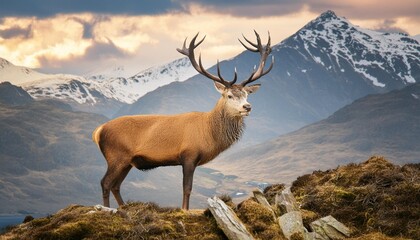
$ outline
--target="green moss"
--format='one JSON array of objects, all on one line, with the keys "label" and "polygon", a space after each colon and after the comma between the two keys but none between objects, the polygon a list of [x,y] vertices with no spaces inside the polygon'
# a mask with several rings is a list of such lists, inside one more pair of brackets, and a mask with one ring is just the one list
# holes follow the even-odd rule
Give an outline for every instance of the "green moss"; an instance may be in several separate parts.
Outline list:
[{"label": "green moss", "polygon": [[351,202],[355,200],[356,196],[355,194],[349,191],[347,191],[343,189],[339,188],[341,189],[335,189],[334,192],[336,195],[336,197],[346,201]]}]

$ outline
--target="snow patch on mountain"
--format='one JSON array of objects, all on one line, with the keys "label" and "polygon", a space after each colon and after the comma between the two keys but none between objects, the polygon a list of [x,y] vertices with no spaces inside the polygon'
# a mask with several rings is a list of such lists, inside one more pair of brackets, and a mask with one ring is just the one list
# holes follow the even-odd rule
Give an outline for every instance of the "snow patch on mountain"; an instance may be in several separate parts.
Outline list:
[{"label": "snow patch on mountain", "polygon": [[50,75],[37,72],[29,68],[17,66],[14,65],[5,59],[1,58],[0,59],[0,82],[11,82],[12,84],[20,86],[22,84],[34,81],[48,77]]},{"label": "snow patch on mountain", "polygon": [[104,95],[109,98],[113,98],[119,101],[127,103],[132,103],[134,102],[147,93],[175,81],[184,81],[196,74],[195,70],[192,66],[188,58],[181,58],[165,65],[153,67],[145,70],[129,78],[117,77],[106,79],[95,76],[88,78],[96,81],[97,86]]},{"label": "snow patch on mountain", "polygon": [[96,99],[92,94],[92,84],[83,77],[70,75],[59,74],[52,77],[39,80],[20,85],[33,97],[36,98],[52,98],[59,99],[65,101],[72,101],[81,104],[94,104],[98,101]]},{"label": "snow patch on mountain", "polygon": [[309,54],[315,62],[324,66],[325,64],[319,55],[326,53],[331,56],[330,61],[335,60],[336,64],[341,68],[343,61],[348,63],[359,73],[367,79],[371,81],[373,85],[380,87],[385,87],[385,83],[382,83],[375,74],[375,69],[381,69],[385,71],[390,68],[406,83],[415,83],[416,81],[412,75],[411,70],[414,66],[418,67],[420,56],[420,46],[418,41],[414,38],[402,33],[386,33],[369,30],[361,28],[352,24],[344,18],[337,17],[333,11],[327,11],[316,19],[310,22],[302,29],[297,34],[293,39],[298,40],[299,37],[303,42],[304,48]]},{"label": "snow patch on mountain", "polygon": [[116,78],[121,77],[126,78],[132,76],[132,72],[130,75],[130,73],[123,65],[119,65],[116,64],[109,66],[103,66],[96,69],[88,72],[89,73],[84,74],[87,79],[99,79],[104,80],[112,78]]}]

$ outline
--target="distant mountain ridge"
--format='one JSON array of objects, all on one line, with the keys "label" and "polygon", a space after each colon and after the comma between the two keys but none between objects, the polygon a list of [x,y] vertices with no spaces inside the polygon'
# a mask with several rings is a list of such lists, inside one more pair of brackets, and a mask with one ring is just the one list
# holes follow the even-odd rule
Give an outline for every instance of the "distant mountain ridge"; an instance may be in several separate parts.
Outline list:
[{"label": "distant mountain ridge", "polygon": [[[43,74],[28,68],[16,66],[4,59],[0,59],[0,82],[7,81],[22,87],[33,97],[39,99],[56,99],[64,101],[70,104],[75,108],[80,110],[104,113],[106,115],[111,115],[120,107],[125,104],[130,104],[148,92],[152,91],[159,87],[170,83],[174,81],[182,81],[196,74],[190,63],[186,58],[178,59],[167,64],[150,68],[140,72],[132,77],[119,77],[114,75],[123,72],[118,70],[110,71],[114,74],[97,74],[93,76],[87,77],[65,74]],[[112,111],[106,111],[107,108]]]},{"label": "distant mountain ridge", "polygon": [[121,77],[116,77],[108,78],[101,75],[92,76],[87,79],[93,80],[100,86],[94,86],[93,89],[100,89],[100,92],[104,94],[108,98],[112,98],[121,102],[128,103],[132,103],[145,94],[154,90],[161,86],[163,86],[173,82],[183,81],[196,74],[196,72],[187,58],[181,58],[164,65],[152,67],[138,73],[133,76],[127,78]]},{"label": "distant mountain ridge", "polygon": [[395,90],[388,93],[369,95],[353,102],[337,111],[329,117],[325,119],[274,139],[260,144],[236,151],[209,164],[209,167],[225,171],[235,175],[256,180],[289,182],[298,176],[316,170],[325,170],[332,166],[343,165],[376,155],[382,155],[396,164],[420,163],[420,142],[418,138],[420,134],[420,83],[416,83],[399,90]]},{"label": "distant mountain ridge", "polygon": [[21,85],[25,83],[44,78],[46,78],[49,76],[47,74],[43,74],[35,71],[29,68],[16,66],[7,60],[2,58],[0,58],[0,82],[11,82],[16,85]]},{"label": "distant mountain ridge", "polygon": [[33,101],[33,99],[26,91],[19,87],[17,87],[8,82],[2,82],[4,83],[0,83],[0,103],[3,104],[11,106],[16,106],[23,105],[29,103]]}]

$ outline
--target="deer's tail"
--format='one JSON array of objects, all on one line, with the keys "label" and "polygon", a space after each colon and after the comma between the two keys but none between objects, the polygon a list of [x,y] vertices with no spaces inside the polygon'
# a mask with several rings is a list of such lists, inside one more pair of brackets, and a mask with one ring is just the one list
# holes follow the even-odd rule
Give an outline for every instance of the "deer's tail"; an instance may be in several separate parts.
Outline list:
[{"label": "deer's tail", "polygon": [[100,135],[103,128],[103,125],[98,126],[93,132],[92,135],[92,139],[97,145],[99,148]]}]

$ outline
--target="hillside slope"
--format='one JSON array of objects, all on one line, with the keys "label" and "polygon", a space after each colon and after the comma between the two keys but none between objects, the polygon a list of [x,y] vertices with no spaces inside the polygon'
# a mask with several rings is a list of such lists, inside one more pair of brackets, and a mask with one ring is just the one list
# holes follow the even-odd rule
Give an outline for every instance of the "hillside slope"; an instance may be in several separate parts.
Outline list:
[{"label": "hillside slope", "polygon": [[[390,240],[417,239],[420,233],[418,229],[420,209],[420,203],[416,200],[420,192],[420,171],[419,164],[413,165],[397,166],[380,157],[373,157],[360,164],[351,164],[322,172],[318,171],[298,178],[293,185],[292,190],[301,206],[304,224],[310,231],[308,223],[319,217],[331,215],[352,229],[351,239],[361,240],[365,239]],[[117,214],[106,212],[97,211],[91,206],[71,205],[50,216],[33,220],[11,229],[1,237],[8,239],[24,239],[29,238],[42,239],[143,239],[227,239],[223,232],[219,229],[209,211],[199,210],[191,210],[186,212],[176,208],[162,208],[153,203],[137,203],[131,202],[120,208]],[[257,239],[272,239],[281,240],[285,239],[276,221],[274,221],[271,212],[251,198],[237,204],[232,203],[228,197],[224,196],[224,200],[236,213],[251,234]],[[274,205],[273,197],[285,188],[279,184],[267,188],[264,192],[271,205]]]},{"label": "hillside slope", "polygon": [[[94,199],[92,192],[99,192],[98,189],[93,189],[91,184],[86,184],[96,178],[100,179],[100,175],[103,170],[103,164],[100,160],[100,154],[95,148],[91,141],[91,132],[98,125],[108,119],[100,115],[72,111],[70,106],[54,100],[36,101],[32,100],[17,105],[10,104],[0,100],[0,173],[0,213],[33,212],[47,212],[51,209],[62,207],[64,203],[69,203],[77,196],[87,203],[86,199]],[[27,99],[28,94],[21,89],[12,85],[7,85],[9,94],[19,90],[26,94],[19,95],[19,99]],[[8,95],[1,95],[0,99],[6,98],[10,99]],[[3,82],[0,87],[6,87]]]},{"label": "hillside slope", "polygon": [[377,154],[385,156],[394,163],[400,164],[420,162],[420,143],[417,138],[420,134],[420,84],[416,83],[401,90],[397,90],[384,94],[378,94],[366,96],[339,110],[328,118],[272,140],[258,145],[235,151],[230,154],[210,163],[209,167],[222,170],[238,176],[242,176],[246,180],[275,181],[290,182],[299,175],[318,169],[326,169],[331,166],[353,162]]}]

